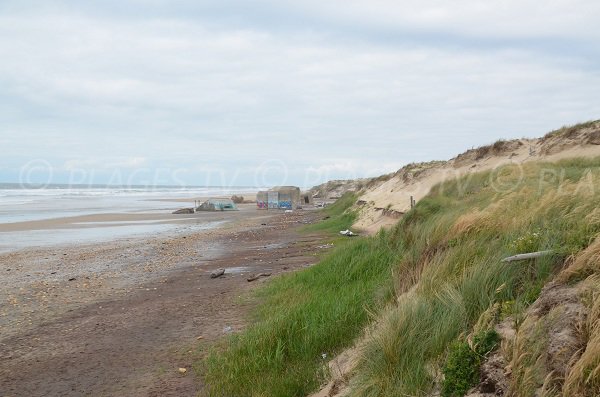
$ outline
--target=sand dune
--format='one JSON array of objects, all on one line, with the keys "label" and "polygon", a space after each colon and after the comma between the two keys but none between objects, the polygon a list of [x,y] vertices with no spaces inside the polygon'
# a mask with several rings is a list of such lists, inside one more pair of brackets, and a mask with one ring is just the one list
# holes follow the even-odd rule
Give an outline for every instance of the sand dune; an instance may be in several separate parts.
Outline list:
[{"label": "sand dune", "polygon": [[569,127],[565,127],[549,133],[542,138],[499,141],[491,145],[469,150],[447,161],[438,161],[407,165],[390,176],[377,178],[378,182],[373,183],[361,192],[358,203],[359,217],[354,227],[372,233],[383,227],[395,224],[399,216],[410,209],[411,196],[417,201],[423,197],[437,184],[445,180],[462,176],[470,173],[494,169],[506,164],[520,164],[530,161],[548,161],[552,162],[567,158],[600,156],[600,120]]}]

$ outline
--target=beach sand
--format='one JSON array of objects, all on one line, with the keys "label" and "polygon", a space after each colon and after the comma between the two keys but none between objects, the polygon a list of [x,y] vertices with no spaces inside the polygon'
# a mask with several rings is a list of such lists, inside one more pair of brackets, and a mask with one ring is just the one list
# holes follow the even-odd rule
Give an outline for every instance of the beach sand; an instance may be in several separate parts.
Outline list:
[{"label": "beach sand", "polygon": [[[235,332],[243,328],[253,302],[239,297],[266,279],[250,283],[245,280],[252,273],[269,272],[275,275],[312,265],[322,239],[319,235],[300,234],[297,227],[314,221],[321,215],[314,211],[296,211],[292,214],[270,211],[247,210],[238,212],[197,214],[206,218],[230,217],[217,228],[170,235],[165,233],[143,238],[133,238],[101,243],[20,250],[0,255],[0,269],[3,285],[0,294],[0,394],[4,396],[92,395],[119,396],[195,396],[202,387],[202,380],[196,377],[191,365],[201,351],[231,330]],[[123,221],[123,214],[106,214],[48,221],[34,221],[12,227],[64,227],[77,222]],[[209,272],[218,268],[227,268],[224,278],[211,279]],[[126,215],[129,220],[148,220],[145,215]],[[187,368],[185,376],[179,373],[178,368]],[[164,215],[166,222],[174,216]]]},{"label": "beach sand", "polygon": [[[83,215],[6,223],[0,223],[0,232],[7,232],[62,229],[107,227],[132,223],[175,224],[184,224],[195,221],[202,222],[210,222],[220,220],[234,220],[245,217],[237,211],[225,214],[221,212],[197,212],[193,214],[172,214],[167,211],[161,212],[147,212],[133,213],[129,212],[111,213],[98,213]],[[193,208],[195,203],[200,204],[210,197],[188,198],[167,198],[145,199],[149,201],[171,203],[171,211],[183,208]],[[256,193],[245,194],[244,199],[253,203],[238,204],[238,208],[244,211],[256,209],[255,199]],[[173,203],[181,203],[174,207]]]},{"label": "beach sand", "polygon": [[[209,222],[219,220],[225,220],[236,219],[235,215],[231,215],[223,216],[224,214],[220,212],[200,212],[192,214],[179,214],[141,213],[137,214],[133,213],[114,213],[85,215],[18,222],[0,224],[0,232],[9,232],[38,230],[73,229],[87,228],[108,227],[138,223],[171,224],[183,224],[194,220]],[[236,215],[237,212],[230,212]]]}]

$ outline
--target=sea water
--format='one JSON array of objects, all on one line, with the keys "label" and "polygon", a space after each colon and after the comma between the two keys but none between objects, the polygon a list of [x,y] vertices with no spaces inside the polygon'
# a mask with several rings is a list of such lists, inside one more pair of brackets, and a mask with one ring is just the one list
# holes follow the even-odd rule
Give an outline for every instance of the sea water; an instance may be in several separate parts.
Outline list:
[{"label": "sea water", "polygon": [[[44,230],[4,231],[1,226],[21,222],[46,220],[84,215],[105,214],[170,214],[174,209],[193,206],[194,198],[216,196],[242,195],[246,193],[256,192],[260,188],[250,187],[183,187],[161,186],[157,187],[81,186],[51,185],[38,188],[21,186],[17,184],[0,184],[0,252],[31,247],[48,246],[69,243],[81,243],[101,241],[165,232],[181,232],[217,227],[219,222],[207,222],[193,218],[175,217],[178,223],[169,222],[170,219],[113,221],[103,222],[74,222],[67,228]],[[190,203],[178,201],[189,197]]]}]

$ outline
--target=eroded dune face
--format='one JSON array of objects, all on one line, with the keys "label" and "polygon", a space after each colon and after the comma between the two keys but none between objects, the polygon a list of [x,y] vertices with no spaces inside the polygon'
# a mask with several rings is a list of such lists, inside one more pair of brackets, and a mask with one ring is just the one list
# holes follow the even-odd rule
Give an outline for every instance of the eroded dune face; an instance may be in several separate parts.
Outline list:
[{"label": "eroded dune face", "polygon": [[491,145],[469,150],[447,161],[437,161],[407,165],[391,175],[374,179],[362,190],[357,203],[359,214],[354,228],[373,233],[381,228],[395,224],[399,216],[411,209],[411,197],[416,201],[420,200],[438,183],[479,171],[494,170],[506,164],[520,164],[531,161],[548,161],[552,162],[567,158],[600,156],[600,120],[569,127],[564,127],[537,139],[522,139],[507,141],[499,141]]}]

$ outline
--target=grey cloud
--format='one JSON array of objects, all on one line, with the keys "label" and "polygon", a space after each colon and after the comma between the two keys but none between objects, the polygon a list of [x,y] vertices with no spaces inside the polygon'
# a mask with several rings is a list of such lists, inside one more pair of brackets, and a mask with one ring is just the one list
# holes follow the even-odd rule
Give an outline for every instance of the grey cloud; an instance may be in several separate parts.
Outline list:
[{"label": "grey cloud", "polygon": [[[204,171],[219,169],[247,184],[254,181],[253,171],[267,160],[285,160],[291,183],[302,183],[308,174],[324,178],[376,175],[411,161],[447,158],[466,148],[505,137],[541,134],[560,125],[599,117],[600,77],[598,66],[585,49],[575,55],[557,50],[547,51],[509,43],[538,40],[574,42],[584,49],[600,30],[590,23],[597,9],[594,2],[579,2],[587,13],[563,15],[564,25],[550,31],[548,24],[559,21],[566,2],[537,13],[548,21],[533,20],[528,26],[520,11],[540,11],[532,1],[497,9],[486,3],[480,11],[468,9],[472,2],[458,2],[456,9],[432,2],[400,12],[398,2],[292,3],[262,1],[251,7],[245,2],[207,3],[179,2],[173,7],[162,1],[148,2],[104,2],[4,3],[0,13],[0,107],[0,142],[12,150],[3,160],[1,178],[14,179],[21,165],[33,158],[49,158],[63,177],[78,163],[84,169],[137,166],[136,159],[145,159],[143,167],[183,168],[190,184]],[[411,32],[416,36],[434,32],[426,41],[390,41],[381,35],[381,27],[390,31]],[[464,42],[480,35],[507,42],[499,46],[463,46]],[[488,26],[496,10],[500,15],[497,25]],[[277,25],[288,19],[296,21],[285,29]]]}]

